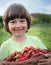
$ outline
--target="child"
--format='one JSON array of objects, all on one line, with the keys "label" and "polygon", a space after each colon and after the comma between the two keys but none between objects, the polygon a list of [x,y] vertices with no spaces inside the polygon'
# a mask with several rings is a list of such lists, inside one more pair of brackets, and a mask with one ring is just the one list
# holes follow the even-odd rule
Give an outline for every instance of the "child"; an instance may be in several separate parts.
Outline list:
[{"label": "child", "polygon": [[42,43],[37,37],[33,36],[26,36],[25,34],[28,30],[30,28],[31,22],[31,17],[27,10],[25,9],[23,5],[19,4],[15,4],[17,3],[10,5],[6,11],[3,16],[3,22],[5,30],[9,32],[12,36],[9,40],[5,41],[1,46],[0,51],[0,59],[3,60],[4,59],[14,52],[15,50],[20,51],[23,49],[24,49],[24,47],[34,46],[36,48],[48,49],[43,45],[45,44],[42,44]]}]

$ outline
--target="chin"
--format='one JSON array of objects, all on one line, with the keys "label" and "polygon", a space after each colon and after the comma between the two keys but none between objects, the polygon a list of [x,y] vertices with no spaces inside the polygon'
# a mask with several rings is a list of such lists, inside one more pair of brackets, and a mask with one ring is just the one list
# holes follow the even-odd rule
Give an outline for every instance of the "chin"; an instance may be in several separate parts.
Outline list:
[{"label": "chin", "polygon": [[22,36],[22,34],[15,34],[16,38],[18,36]]}]

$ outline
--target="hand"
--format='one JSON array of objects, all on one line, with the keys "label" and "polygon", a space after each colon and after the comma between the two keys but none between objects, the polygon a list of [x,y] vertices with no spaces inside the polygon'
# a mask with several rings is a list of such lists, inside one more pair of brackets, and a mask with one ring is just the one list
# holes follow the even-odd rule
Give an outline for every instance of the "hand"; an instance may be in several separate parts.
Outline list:
[{"label": "hand", "polygon": [[49,59],[43,59],[39,60],[39,61],[38,65],[51,65],[51,58],[47,58]]},{"label": "hand", "polygon": [[47,59],[43,59],[39,60],[39,61],[38,65],[51,65],[51,54],[49,53],[48,53],[44,55],[46,58]]},{"label": "hand", "polygon": [[47,58],[51,57],[51,54],[49,53],[45,54],[44,53],[45,58]]}]

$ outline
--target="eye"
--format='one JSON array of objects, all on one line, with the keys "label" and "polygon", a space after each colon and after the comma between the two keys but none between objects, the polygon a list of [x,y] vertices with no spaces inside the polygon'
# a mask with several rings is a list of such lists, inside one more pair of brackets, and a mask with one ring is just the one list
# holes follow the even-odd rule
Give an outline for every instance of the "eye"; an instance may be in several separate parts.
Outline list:
[{"label": "eye", "polygon": [[14,21],[10,21],[11,24],[12,22],[12,24],[16,22]]},{"label": "eye", "polygon": [[22,22],[22,23],[26,21],[24,20],[19,21]]}]

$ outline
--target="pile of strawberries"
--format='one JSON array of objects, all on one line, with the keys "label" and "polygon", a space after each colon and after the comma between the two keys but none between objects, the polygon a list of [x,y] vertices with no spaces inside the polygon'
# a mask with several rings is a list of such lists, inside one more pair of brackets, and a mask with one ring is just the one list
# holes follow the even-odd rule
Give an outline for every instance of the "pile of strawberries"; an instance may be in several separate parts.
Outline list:
[{"label": "pile of strawberries", "polygon": [[14,53],[10,55],[10,56],[3,60],[5,61],[12,62],[13,60],[13,62],[17,61],[15,62],[19,61],[23,61],[28,59],[32,57],[33,57],[33,58],[44,54],[48,52],[49,51],[45,50],[39,48],[37,49],[32,46],[28,47],[26,47],[22,50],[24,51],[19,52],[21,51],[17,52],[19,51],[14,51]]}]

